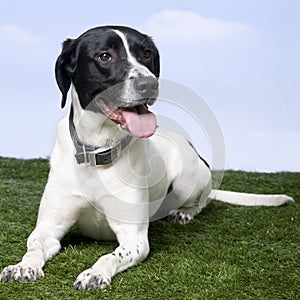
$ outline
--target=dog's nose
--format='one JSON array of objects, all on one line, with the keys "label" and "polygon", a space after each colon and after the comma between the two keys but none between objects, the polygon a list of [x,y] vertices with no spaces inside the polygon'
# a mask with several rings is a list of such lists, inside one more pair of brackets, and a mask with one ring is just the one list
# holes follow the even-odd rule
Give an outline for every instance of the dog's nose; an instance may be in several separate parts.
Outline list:
[{"label": "dog's nose", "polygon": [[157,95],[158,89],[159,84],[157,79],[150,77],[142,77],[144,78],[139,78],[135,79],[134,83],[134,87],[136,90],[142,97],[147,98],[153,97]]}]

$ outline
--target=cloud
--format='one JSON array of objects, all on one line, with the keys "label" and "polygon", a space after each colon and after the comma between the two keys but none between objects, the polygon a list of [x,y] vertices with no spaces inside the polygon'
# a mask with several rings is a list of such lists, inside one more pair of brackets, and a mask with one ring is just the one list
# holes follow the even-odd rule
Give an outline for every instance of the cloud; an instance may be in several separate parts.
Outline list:
[{"label": "cloud", "polygon": [[41,39],[33,35],[20,27],[13,25],[9,25],[8,24],[0,26],[0,41],[9,42],[15,43],[21,45],[30,45],[38,43]]},{"label": "cloud", "polygon": [[168,43],[173,42],[178,43],[179,39],[181,44],[183,39],[193,42],[216,42],[231,39],[237,40],[255,33],[255,29],[245,23],[237,21],[226,21],[213,18],[206,18],[192,11],[180,10],[166,10],[153,14],[146,22],[144,28],[150,34],[155,37],[155,39],[164,41]]}]

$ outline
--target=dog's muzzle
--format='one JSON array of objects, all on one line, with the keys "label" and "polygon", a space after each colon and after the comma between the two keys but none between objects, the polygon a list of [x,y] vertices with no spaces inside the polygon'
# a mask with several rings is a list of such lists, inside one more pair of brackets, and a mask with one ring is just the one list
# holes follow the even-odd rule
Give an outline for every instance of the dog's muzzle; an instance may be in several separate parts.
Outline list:
[{"label": "dog's muzzle", "polygon": [[152,105],[155,101],[158,95],[158,82],[155,78],[149,77],[143,77],[139,78],[131,79],[107,89],[103,92],[96,96],[94,100],[102,112],[108,118],[121,126],[121,128],[128,130],[133,136],[140,138],[145,138],[153,135],[157,126],[157,121],[155,115],[148,110],[148,105]]}]

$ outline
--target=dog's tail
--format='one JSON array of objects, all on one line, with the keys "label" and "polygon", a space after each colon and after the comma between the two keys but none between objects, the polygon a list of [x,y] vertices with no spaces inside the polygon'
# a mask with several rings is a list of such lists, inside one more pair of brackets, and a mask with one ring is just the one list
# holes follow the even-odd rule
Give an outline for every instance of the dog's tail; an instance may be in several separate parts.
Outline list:
[{"label": "dog's tail", "polygon": [[279,206],[285,203],[290,202],[294,202],[294,199],[286,195],[282,195],[280,194],[276,195],[254,194],[245,193],[228,191],[220,190],[212,190],[209,197],[210,199],[237,205],[250,206]]}]

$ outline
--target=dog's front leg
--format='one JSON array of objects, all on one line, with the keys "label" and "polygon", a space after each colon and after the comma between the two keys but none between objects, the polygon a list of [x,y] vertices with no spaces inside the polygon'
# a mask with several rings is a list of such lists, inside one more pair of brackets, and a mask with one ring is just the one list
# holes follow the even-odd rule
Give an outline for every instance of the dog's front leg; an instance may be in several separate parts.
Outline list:
[{"label": "dog's front leg", "polygon": [[15,265],[11,265],[5,268],[0,274],[0,281],[7,281],[30,282],[36,281],[39,278],[45,276],[42,269],[46,262],[56,254],[57,254],[61,247],[60,240],[72,225],[76,222],[79,211],[78,205],[76,206],[78,199],[74,196],[56,193],[60,186],[57,183],[55,186],[51,180],[47,185],[40,205],[38,221],[36,227],[27,240],[27,251],[20,262]]},{"label": "dog's front leg", "polygon": [[8,281],[31,282],[35,281],[39,278],[45,276],[42,269],[46,261],[56,254],[60,249],[60,244],[59,239],[55,238],[55,234],[51,233],[51,230],[37,226],[35,230],[31,234],[28,239],[27,244],[27,251],[20,262],[15,265],[11,265],[5,268],[0,275],[0,281]]},{"label": "dog's front leg", "polygon": [[110,225],[117,235],[119,246],[112,253],[102,256],[91,268],[86,270],[79,275],[74,283],[74,287],[79,290],[89,290],[95,288],[105,289],[110,284],[112,277],[118,273],[127,269],[141,262],[147,257],[149,252],[148,231],[148,223],[142,224],[126,224],[116,221],[109,220]]}]

